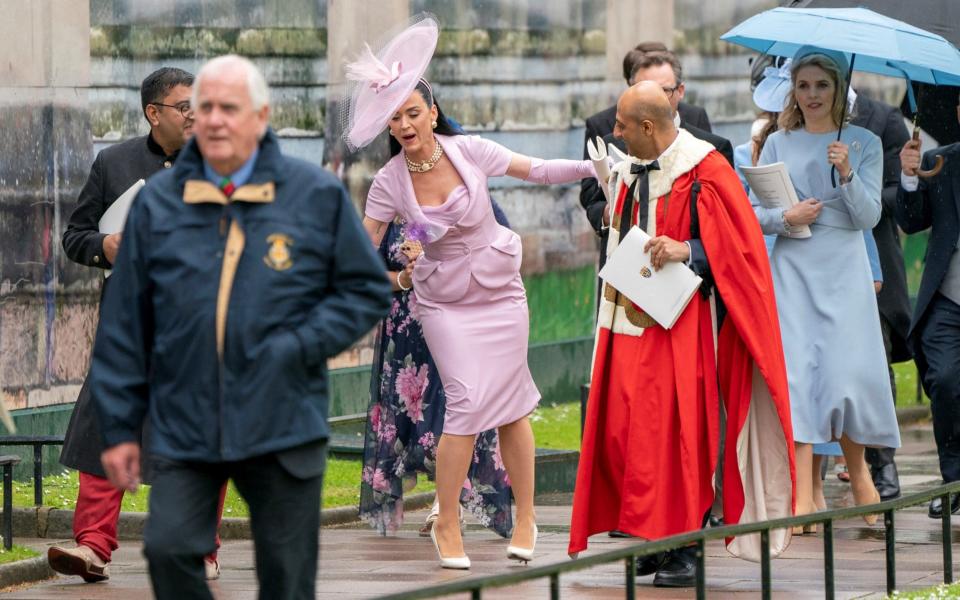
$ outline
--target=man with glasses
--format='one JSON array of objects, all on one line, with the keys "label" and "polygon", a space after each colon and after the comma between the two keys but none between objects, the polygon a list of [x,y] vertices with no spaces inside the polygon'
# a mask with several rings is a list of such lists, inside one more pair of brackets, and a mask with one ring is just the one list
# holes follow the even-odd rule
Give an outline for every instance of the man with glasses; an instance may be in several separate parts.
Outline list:
[{"label": "man with glasses", "polygon": [[[192,134],[193,120],[190,98],[194,76],[184,70],[166,67],[149,74],[141,84],[141,101],[143,113],[149,125],[149,133],[109,147],[98,153],[62,238],[63,247],[68,257],[75,262],[95,268],[110,269],[120,246],[121,234],[104,234],[99,232],[99,221],[112,203],[135,183],[172,166],[180,150]],[[106,478],[100,459],[104,447],[89,388],[85,380],[77,400],[66,434],[60,460],[62,464],[79,471],[79,488],[73,524],[76,548],[53,546],[48,550],[48,560],[54,570],[64,574],[81,576],[87,583],[109,579],[108,563],[118,546],[117,527],[123,492],[115,489]],[[207,576],[214,580],[220,573],[215,553],[207,557]],[[105,279],[102,292],[110,280]]]},{"label": "man with glasses", "polygon": [[652,81],[660,85],[667,97],[673,110],[675,124],[679,127],[685,129],[697,138],[706,141],[712,145],[733,165],[733,152],[731,143],[726,139],[685,120],[680,108],[685,95],[685,85],[683,81],[683,73],[681,64],[675,55],[670,52],[651,52],[645,54],[635,63],[632,78],[633,82]]}]

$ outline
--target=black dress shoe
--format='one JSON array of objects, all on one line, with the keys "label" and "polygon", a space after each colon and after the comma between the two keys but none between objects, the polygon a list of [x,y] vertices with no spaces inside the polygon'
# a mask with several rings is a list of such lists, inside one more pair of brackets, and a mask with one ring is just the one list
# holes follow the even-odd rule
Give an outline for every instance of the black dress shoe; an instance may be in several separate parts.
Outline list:
[{"label": "black dress shoe", "polygon": [[892,460],[879,467],[871,467],[871,473],[873,481],[882,501],[898,498],[901,494],[899,479],[896,465]]},{"label": "black dress shoe", "polygon": [[[928,516],[933,519],[942,519],[942,499],[938,496],[930,502],[928,510]],[[951,504],[950,508],[951,514],[957,514],[960,510],[960,494],[956,494],[951,497]]]},{"label": "black dress shoe", "polygon": [[617,530],[612,530],[608,532],[608,536],[614,538],[630,538],[634,536],[624,532]]},{"label": "black dress shoe", "polygon": [[636,564],[636,576],[645,576],[655,573],[660,569],[664,562],[668,553],[663,552],[653,554],[638,558]]},{"label": "black dress shoe", "polygon": [[724,525],[723,517],[716,517],[712,515],[708,518],[707,525],[712,528],[715,527],[720,527]]},{"label": "black dress shoe", "polygon": [[690,546],[668,552],[667,558],[654,577],[653,584],[657,587],[692,587],[696,585],[696,546]]}]

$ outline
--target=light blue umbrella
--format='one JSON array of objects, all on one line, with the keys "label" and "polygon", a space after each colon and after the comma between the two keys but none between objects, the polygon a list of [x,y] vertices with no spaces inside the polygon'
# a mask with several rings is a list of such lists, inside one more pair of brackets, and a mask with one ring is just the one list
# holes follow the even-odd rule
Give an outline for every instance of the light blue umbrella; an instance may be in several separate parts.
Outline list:
[{"label": "light blue umbrella", "polygon": [[916,102],[910,82],[915,81],[939,85],[960,85],[960,52],[943,37],[864,8],[825,9],[785,8],[779,7],[756,15],[739,24],[721,36],[722,40],[775,56],[793,57],[801,47],[810,46],[845,53],[850,69],[907,79],[907,93],[911,109],[916,116]]},{"label": "light blue umbrella", "polygon": [[[775,8],[749,18],[722,35],[721,39],[759,52],[778,56],[791,57],[803,46],[813,46],[845,53],[852,69],[938,85],[960,85],[960,51],[942,37],[864,8],[830,9]],[[911,108],[916,111],[909,84]]]}]

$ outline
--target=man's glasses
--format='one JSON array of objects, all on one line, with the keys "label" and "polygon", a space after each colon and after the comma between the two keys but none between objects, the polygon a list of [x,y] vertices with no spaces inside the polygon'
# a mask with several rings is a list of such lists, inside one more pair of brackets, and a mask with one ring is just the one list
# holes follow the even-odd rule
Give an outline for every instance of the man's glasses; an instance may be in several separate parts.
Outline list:
[{"label": "man's glasses", "polygon": [[672,98],[672,95],[677,91],[680,86],[680,84],[675,85],[677,86],[671,87],[662,87],[663,92],[664,92],[668,99]]},{"label": "man's glasses", "polygon": [[183,118],[188,118],[193,114],[193,110],[189,102],[182,102],[175,105],[171,105],[158,102],[152,102],[153,105],[167,107],[177,109]]}]

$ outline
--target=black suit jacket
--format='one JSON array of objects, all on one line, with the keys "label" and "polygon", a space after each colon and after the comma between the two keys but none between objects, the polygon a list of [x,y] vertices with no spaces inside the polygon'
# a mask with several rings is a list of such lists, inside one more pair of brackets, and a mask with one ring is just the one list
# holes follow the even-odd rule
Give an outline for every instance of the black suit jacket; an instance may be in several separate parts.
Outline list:
[{"label": "black suit jacket", "polygon": [[[112,266],[104,255],[102,245],[105,234],[99,233],[98,222],[112,203],[139,179],[146,179],[157,172],[172,165],[176,155],[166,156],[161,147],[148,135],[109,146],[98,154],[62,237],[62,244],[66,254],[72,261],[88,266],[108,269]],[[88,383],[89,377],[82,386],[69,422],[61,450],[60,461],[64,466],[105,477],[99,454],[105,449]],[[149,461],[143,460],[142,472],[144,481],[150,480]],[[106,290],[108,278],[101,287],[101,293]]]},{"label": "black suit jacket", "polygon": [[62,237],[62,243],[65,253],[72,261],[88,266],[109,269],[111,265],[103,254],[102,245],[105,234],[99,233],[98,222],[112,203],[139,179],[146,179],[158,171],[171,167],[177,154],[167,156],[151,136],[147,135],[116,144],[102,150],[96,157],[87,180],[80,193],[77,203]]},{"label": "black suit jacket", "polygon": [[878,300],[880,313],[890,325],[892,348],[891,362],[906,361],[912,356],[906,341],[910,325],[910,308],[901,243],[895,216],[901,169],[899,157],[900,150],[910,137],[899,110],[886,104],[859,95],[856,100],[855,115],[852,124],[868,129],[881,139],[884,154],[883,163],[882,212],[880,222],[872,229],[877,246],[883,278],[883,284]]},{"label": "black suit jacket", "polygon": [[931,301],[945,277],[951,257],[957,247],[960,234],[960,142],[925,152],[921,165],[922,170],[932,168],[937,154],[943,155],[946,161],[943,170],[935,177],[920,180],[918,190],[909,192],[898,186],[896,210],[896,219],[902,229],[909,234],[931,228],[925,259],[925,264],[910,330],[912,345],[918,364],[922,369],[922,355],[918,352],[919,346],[916,342],[917,334]]}]

